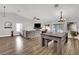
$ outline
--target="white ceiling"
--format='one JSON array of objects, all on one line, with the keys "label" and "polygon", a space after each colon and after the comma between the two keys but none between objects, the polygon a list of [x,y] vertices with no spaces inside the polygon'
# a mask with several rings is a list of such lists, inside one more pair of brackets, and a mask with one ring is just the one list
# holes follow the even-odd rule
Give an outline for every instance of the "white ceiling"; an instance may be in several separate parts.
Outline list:
[{"label": "white ceiling", "polygon": [[[61,15],[60,14],[61,9],[63,11],[63,15],[65,18],[72,17],[79,17],[79,5],[77,4],[61,4],[57,7],[53,7],[55,6],[52,4],[8,4],[4,6],[6,6],[6,10],[5,8],[6,12],[12,12],[16,13],[21,16],[25,17],[31,20],[33,20],[34,15],[35,16],[38,16],[39,17],[41,22],[44,21],[49,21],[59,19],[57,18]],[[0,12],[3,12],[3,6],[5,5],[0,5]]]}]

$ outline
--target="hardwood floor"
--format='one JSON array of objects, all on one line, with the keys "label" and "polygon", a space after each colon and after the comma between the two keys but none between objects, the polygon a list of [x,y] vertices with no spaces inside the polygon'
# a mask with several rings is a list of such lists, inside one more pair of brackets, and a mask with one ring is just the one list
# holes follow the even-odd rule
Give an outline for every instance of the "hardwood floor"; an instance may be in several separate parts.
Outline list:
[{"label": "hardwood floor", "polygon": [[[6,55],[56,55],[56,44],[55,47],[52,49],[50,51],[48,47],[41,47],[40,43],[40,39],[36,38],[31,39],[27,40],[28,39],[23,39],[22,37],[18,36],[14,37],[6,37],[0,38],[0,54],[3,55],[1,54]],[[68,39],[68,42],[64,45],[63,50],[63,55],[75,55],[79,54],[79,40],[75,39]]]}]

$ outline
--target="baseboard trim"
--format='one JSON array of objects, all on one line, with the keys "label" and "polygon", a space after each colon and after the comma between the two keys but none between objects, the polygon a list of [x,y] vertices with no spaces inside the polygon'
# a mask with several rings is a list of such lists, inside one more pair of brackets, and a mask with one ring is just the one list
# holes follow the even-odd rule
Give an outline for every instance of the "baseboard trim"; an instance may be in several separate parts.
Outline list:
[{"label": "baseboard trim", "polygon": [[[0,37],[11,37],[11,35],[0,35]],[[17,36],[19,34],[14,34],[14,36]]]},{"label": "baseboard trim", "polygon": [[8,37],[12,35],[10,35],[0,35],[0,37]]}]

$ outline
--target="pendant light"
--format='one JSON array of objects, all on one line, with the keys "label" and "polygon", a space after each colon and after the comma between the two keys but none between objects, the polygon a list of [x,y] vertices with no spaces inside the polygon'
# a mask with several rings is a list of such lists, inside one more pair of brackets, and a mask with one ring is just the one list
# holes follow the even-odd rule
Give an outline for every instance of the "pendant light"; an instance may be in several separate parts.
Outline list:
[{"label": "pendant light", "polygon": [[61,10],[60,15],[58,22],[64,22],[65,21],[62,15],[63,12]]},{"label": "pendant light", "polygon": [[3,12],[3,17],[5,17],[5,10],[6,6],[3,6],[4,11]]}]

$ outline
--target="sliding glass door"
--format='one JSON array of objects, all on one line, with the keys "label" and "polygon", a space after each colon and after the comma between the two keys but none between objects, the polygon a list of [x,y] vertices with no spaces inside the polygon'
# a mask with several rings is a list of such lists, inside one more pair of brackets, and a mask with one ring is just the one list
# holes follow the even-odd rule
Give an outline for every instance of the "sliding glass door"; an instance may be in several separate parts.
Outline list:
[{"label": "sliding glass door", "polygon": [[53,24],[53,26],[52,27],[54,28],[52,28],[53,32],[64,32],[64,24]]}]

